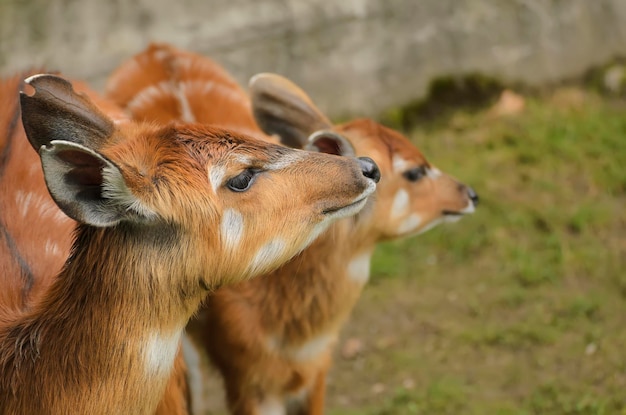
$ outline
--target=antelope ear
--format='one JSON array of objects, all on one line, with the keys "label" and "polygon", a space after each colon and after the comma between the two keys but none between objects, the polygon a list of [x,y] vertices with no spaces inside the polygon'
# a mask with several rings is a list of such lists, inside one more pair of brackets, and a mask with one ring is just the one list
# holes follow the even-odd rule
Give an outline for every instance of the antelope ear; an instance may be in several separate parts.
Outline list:
[{"label": "antelope ear", "polygon": [[335,132],[322,130],[314,133],[308,138],[307,143],[304,149],[308,151],[313,151],[349,157],[355,157],[356,153],[354,148],[348,140]]},{"label": "antelope ear", "polygon": [[20,93],[23,125],[29,141],[36,151],[53,141],[69,141],[84,145],[91,148],[98,148],[105,138],[109,137],[114,131],[114,123],[96,107],[86,95],[75,92],[70,82],[58,76],[46,74],[30,76],[25,82],[35,89],[31,96],[24,92]]},{"label": "antelope ear", "polygon": [[65,141],[53,141],[47,146],[42,146],[39,151],[48,190],[59,207],[69,216],[79,222],[101,227],[115,225],[120,221],[132,215],[150,216],[152,212],[148,209],[140,209],[143,205],[130,191],[119,168],[115,164],[96,152],[82,145]]},{"label": "antelope ear", "polygon": [[249,85],[253,113],[257,123],[264,132],[271,135],[275,134],[279,136],[282,143],[288,146],[302,149],[306,146],[309,135],[315,131],[329,128],[333,126],[328,119],[315,105],[304,91],[287,79],[276,74],[262,73],[251,78]]}]

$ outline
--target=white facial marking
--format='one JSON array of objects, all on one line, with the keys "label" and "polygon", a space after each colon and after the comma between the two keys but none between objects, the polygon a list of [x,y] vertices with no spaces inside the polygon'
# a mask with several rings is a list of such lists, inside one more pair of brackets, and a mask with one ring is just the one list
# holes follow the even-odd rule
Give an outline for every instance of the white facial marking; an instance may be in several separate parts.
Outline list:
[{"label": "white facial marking", "polygon": [[286,415],[287,413],[285,405],[283,401],[275,396],[268,396],[261,401],[256,409],[259,415]]},{"label": "white facial marking", "polygon": [[248,269],[254,275],[263,271],[271,264],[278,260],[284,253],[287,245],[283,239],[277,238],[272,240],[260,248],[258,252],[255,255]]},{"label": "white facial marking", "polygon": [[391,210],[391,219],[397,219],[401,217],[406,214],[409,208],[409,196],[408,192],[404,189],[399,189],[393,199]]},{"label": "white facial marking", "polygon": [[222,240],[222,244],[226,250],[232,251],[238,247],[244,232],[244,223],[242,214],[234,209],[229,208],[224,211],[220,228],[220,235]]},{"label": "white facial marking", "polygon": [[178,348],[181,332],[176,332],[175,334],[163,335],[159,333],[153,333],[146,341],[144,347],[144,356],[146,373],[148,376],[163,375],[168,374],[172,367]]},{"label": "white facial marking", "polygon": [[403,172],[408,169],[410,164],[409,162],[398,155],[394,155],[392,162],[394,172],[399,174]]},{"label": "white facial marking", "polygon": [[348,276],[351,280],[361,284],[365,284],[369,280],[370,272],[371,252],[365,252],[355,257],[349,262],[347,270]]},{"label": "white facial marking", "polygon": [[419,215],[415,214],[411,214],[411,215],[402,221],[398,228],[397,233],[402,234],[408,233],[413,231],[419,226],[422,221]]},{"label": "white facial marking", "polygon": [[441,171],[438,169],[434,167],[426,169],[427,175],[428,177],[432,179],[436,179],[442,175]]},{"label": "white facial marking", "polygon": [[226,167],[219,165],[214,165],[209,168],[208,178],[215,193],[219,187],[220,187],[224,179],[226,172]]},{"label": "white facial marking", "polygon": [[291,359],[300,362],[304,362],[314,360],[321,354],[327,351],[336,340],[336,335],[333,333],[329,333],[320,335],[309,340],[299,347],[291,350],[288,353]]},{"label": "white facial marking", "polygon": [[303,151],[294,151],[282,156],[280,159],[272,163],[267,164],[263,167],[268,170],[278,170],[283,169],[304,158],[307,157],[307,153]]},{"label": "white facial marking", "polygon": [[102,193],[103,197],[108,198],[124,208],[126,211],[131,210],[147,218],[153,218],[158,215],[135,196],[127,186],[125,181],[119,170],[106,166],[102,170]]}]

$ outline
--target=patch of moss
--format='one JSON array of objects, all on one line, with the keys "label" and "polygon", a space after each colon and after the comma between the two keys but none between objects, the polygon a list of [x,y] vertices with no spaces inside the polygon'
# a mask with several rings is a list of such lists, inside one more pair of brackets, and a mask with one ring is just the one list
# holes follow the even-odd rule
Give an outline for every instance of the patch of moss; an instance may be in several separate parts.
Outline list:
[{"label": "patch of moss", "polygon": [[431,83],[425,98],[410,103],[404,106],[391,109],[382,114],[381,122],[394,128],[401,129],[406,131],[417,125],[447,120],[454,112],[461,109],[472,112],[480,110],[494,103],[504,87],[500,81],[481,74],[476,73],[463,76],[445,76],[434,79]]}]

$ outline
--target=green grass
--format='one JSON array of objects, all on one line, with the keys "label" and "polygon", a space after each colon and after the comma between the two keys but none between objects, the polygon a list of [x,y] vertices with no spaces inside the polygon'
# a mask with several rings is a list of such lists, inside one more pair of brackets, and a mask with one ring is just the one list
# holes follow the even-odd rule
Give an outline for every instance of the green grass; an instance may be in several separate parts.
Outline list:
[{"label": "green grass", "polygon": [[[526,111],[513,117],[493,119],[487,113],[467,114],[460,112],[451,117],[446,126],[415,128],[409,135],[432,163],[475,188],[482,200],[476,214],[454,225],[441,227],[417,238],[384,244],[375,253],[372,280],[343,335],[360,337],[366,346],[363,354],[354,360],[338,359],[330,377],[328,406],[332,415],[364,414],[375,415],[416,414],[588,415],[626,414],[626,105],[605,101],[589,92],[581,92],[583,98],[571,106],[551,96],[528,100]],[[376,383],[384,385],[383,390],[371,390]]]}]

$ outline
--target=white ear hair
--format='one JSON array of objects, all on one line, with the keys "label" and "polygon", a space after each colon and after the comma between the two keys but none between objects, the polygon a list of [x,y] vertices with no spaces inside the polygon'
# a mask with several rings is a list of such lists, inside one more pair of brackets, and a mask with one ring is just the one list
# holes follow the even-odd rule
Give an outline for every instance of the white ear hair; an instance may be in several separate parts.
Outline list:
[{"label": "white ear hair", "polygon": [[141,201],[135,197],[127,186],[120,169],[113,163],[97,152],[85,146],[67,141],[55,140],[46,146],[42,146],[39,151],[45,178],[48,189],[53,198],[58,205],[67,215],[80,222],[99,227],[112,226],[124,219],[138,215],[148,218],[156,216],[154,212],[143,205]]}]

